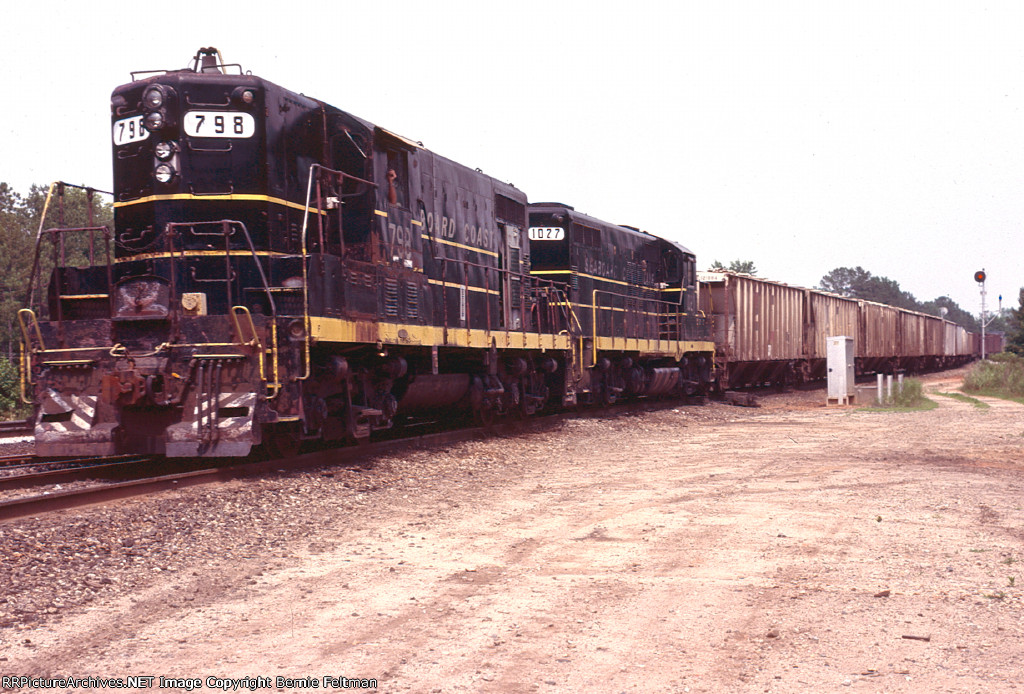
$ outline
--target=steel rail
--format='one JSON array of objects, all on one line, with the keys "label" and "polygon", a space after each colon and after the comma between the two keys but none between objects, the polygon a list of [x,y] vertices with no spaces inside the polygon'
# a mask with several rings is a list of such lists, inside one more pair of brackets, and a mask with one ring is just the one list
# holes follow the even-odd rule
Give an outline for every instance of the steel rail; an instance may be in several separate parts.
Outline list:
[{"label": "steel rail", "polygon": [[14,420],[0,421],[0,436],[17,434],[24,432],[29,432],[33,430],[33,421],[30,419]]},{"label": "steel rail", "polygon": [[[102,463],[82,465],[60,469],[30,472],[23,474],[0,477],[0,490],[24,489],[47,484],[60,484],[74,482],[94,478],[108,478],[119,473],[123,473],[131,467],[153,462],[153,458],[145,458],[135,457],[131,459]],[[80,461],[53,461],[49,462],[30,463],[24,467],[69,464],[74,465]]]},{"label": "steel rail", "polygon": [[[308,453],[290,458],[266,460],[216,468],[210,468],[122,482],[94,485],[78,489],[54,492],[0,501],[0,522],[44,514],[202,484],[251,477],[266,473],[350,464],[387,453],[393,453],[406,448],[438,446],[468,440],[519,433],[550,425],[563,415],[550,415],[494,425],[434,433]],[[86,467],[76,472],[88,471]]]},{"label": "steel rail", "polygon": [[[194,470],[141,479],[118,482],[0,501],[0,522],[44,514],[197,485],[253,477],[272,472],[298,471],[319,468],[363,464],[375,457],[412,448],[428,448],[477,439],[524,434],[557,425],[567,419],[605,418],[676,407],[682,403],[678,400],[642,400],[621,403],[609,408],[584,409],[503,421],[488,425],[421,434],[332,449],[319,450],[284,459],[274,459],[234,464],[229,466]],[[77,468],[76,473],[89,472],[90,468]]]}]

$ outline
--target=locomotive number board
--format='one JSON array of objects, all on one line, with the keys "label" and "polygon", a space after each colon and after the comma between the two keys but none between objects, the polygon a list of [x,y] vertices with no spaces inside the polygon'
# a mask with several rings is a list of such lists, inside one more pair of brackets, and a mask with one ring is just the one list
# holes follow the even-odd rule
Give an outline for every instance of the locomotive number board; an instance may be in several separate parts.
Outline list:
[{"label": "locomotive number board", "polygon": [[142,115],[126,118],[116,121],[113,126],[113,141],[115,146],[119,146],[147,139],[150,133],[143,125],[143,116]]},{"label": "locomotive number board", "polygon": [[251,138],[255,133],[255,120],[251,114],[243,112],[219,111],[190,111],[185,114],[183,124],[186,135],[193,137],[240,138]]},{"label": "locomotive number board", "polygon": [[563,240],[565,236],[565,230],[560,227],[529,227],[528,236],[531,241],[558,240]]}]

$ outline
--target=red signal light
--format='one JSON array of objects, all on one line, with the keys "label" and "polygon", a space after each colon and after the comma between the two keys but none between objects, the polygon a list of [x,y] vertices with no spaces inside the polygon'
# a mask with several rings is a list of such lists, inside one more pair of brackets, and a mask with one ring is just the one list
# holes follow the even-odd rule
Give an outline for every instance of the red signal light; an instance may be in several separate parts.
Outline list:
[{"label": "red signal light", "polygon": [[975,281],[979,283],[983,283],[986,279],[986,274],[983,270],[974,272],[974,277]]}]

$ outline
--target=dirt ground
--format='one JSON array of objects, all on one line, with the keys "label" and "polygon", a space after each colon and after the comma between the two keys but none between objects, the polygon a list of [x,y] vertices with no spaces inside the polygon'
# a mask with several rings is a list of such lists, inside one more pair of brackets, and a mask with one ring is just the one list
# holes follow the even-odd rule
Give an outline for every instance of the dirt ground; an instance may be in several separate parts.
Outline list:
[{"label": "dirt ground", "polygon": [[[0,582],[6,596],[0,630],[0,670],[4,675],[201,678],[203,691],[218,683],[206,678],[266,677],[271,692],[298,689],[276,678],[315,678],[320,689],[354,689],[352,678],[374,679],[380,692],[1006,692],[1024,689],[1024,405],[986,399],[988,410],[938,395],[936,410],[907,413],[864,412],[852,407],[826,407],[820,391],[765,397],[757,410],[716,403],[598,419],[578,418],[534,432],[378,459],[371,469],[324,469],[186,490],[0,526]],[[954,371],[928,380],[928,391],[953,391],[960,374]]]}]

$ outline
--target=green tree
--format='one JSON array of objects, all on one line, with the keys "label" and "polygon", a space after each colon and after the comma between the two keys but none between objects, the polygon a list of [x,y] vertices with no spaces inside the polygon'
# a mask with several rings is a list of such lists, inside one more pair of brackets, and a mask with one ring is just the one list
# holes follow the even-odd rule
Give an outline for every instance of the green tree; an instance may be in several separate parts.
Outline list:
[{"label": "green tree", "polygon": [[30,215],[21,197],[5,183],[0,183],[0,344],[7,359],[13,358],[20,333],[17,324],[17,311],[25,305],[26,291],[34,249],[34,243]]},{"label": "green tree", "polygon": [[1019,291],[1019,307],[1010,311],[1010,315],[1007,321],[1007,332],[1006,336],[1007,340],[1006,351],[1012,352],[1016,354],[1024,356],[1024,286]]},{"label": "green tree", "polygon": [[909,293],[902,290],[897,282],[888,278],[876,276],[858,266],[854,268],[843,267],[834,269],[823,277],[819,283],[819,289],[844,296],[867,300],[913,310],[920,310],[921,304]]},{"label": "green tree", "polygon": [[730,262],[728,268],[716,259],[710,267],[710,270],[720,272],[727,271],[741,274],[756,275],[757,271],[756,267],[753,261],[745,261],[737,259]]},{"label": "green tree", "polygon": [[858,265],[854,268],[842,267],[834,269],[820,279],[819,288],[827,292],[845,296],[859,298],[871,280],[873,275]]},{"label": "green tree", "polygon": [[6,419],[16,416],[23,415],[24,408],[20,399],[20,378],[18,368],[5,358],[0,357],[0,418]]},{"label": "green tree", "polygon": [[[964,327],[972,332],[976,332],[980,331],[980,323],[976,317],[963,309],[954,301],[950,298],[946,296],[942,296],[932,301],[926,302],[921,306],[921,311],[932,315],[943,316],[947,319]],[[947,309],[943,315],[942,309]]]},{"label": "green tree", "polygon": [[821,278],[818,288],[822,290],[848,297],[877,302],[909,310],[918,311],[937,316],[942,316],[972,331],[980,331],[980,325],[976,317],[961,308],[949,297],[945,296],[923,303],[917,300],[912,294],[901,289],[899,283],[889,278],[872,275],[869,271],[858,266],[853,268],[845,267],[836,268]]},{"label": "green tree", "polygon": [[[113,207],[98,193],[93,196],[91,226],[87,191],[76,187],[65,187],[62,201],[56,189],[43,221],[42,216],[49,187],[33,185],[25,198],[5,183],[0,183],[0,354],[12,359],[16,354],[20,331],[17,321],[17,311],[26,306],[27,292],[35,254],[36,236],[40,228],[77,228],[106,225],[112,229]],[[86,233],[65,234],[64,255],[66,264],[81,266],[88,264],[89,240]],[[40,301],[41,291],[48,283],[53,264],[54,246],[45,239],[41,247],[39,272],[36,278],[36,301]],[[105,262],[105,249],[101,237],[97,237],[94,256],[97,263]]]}]

